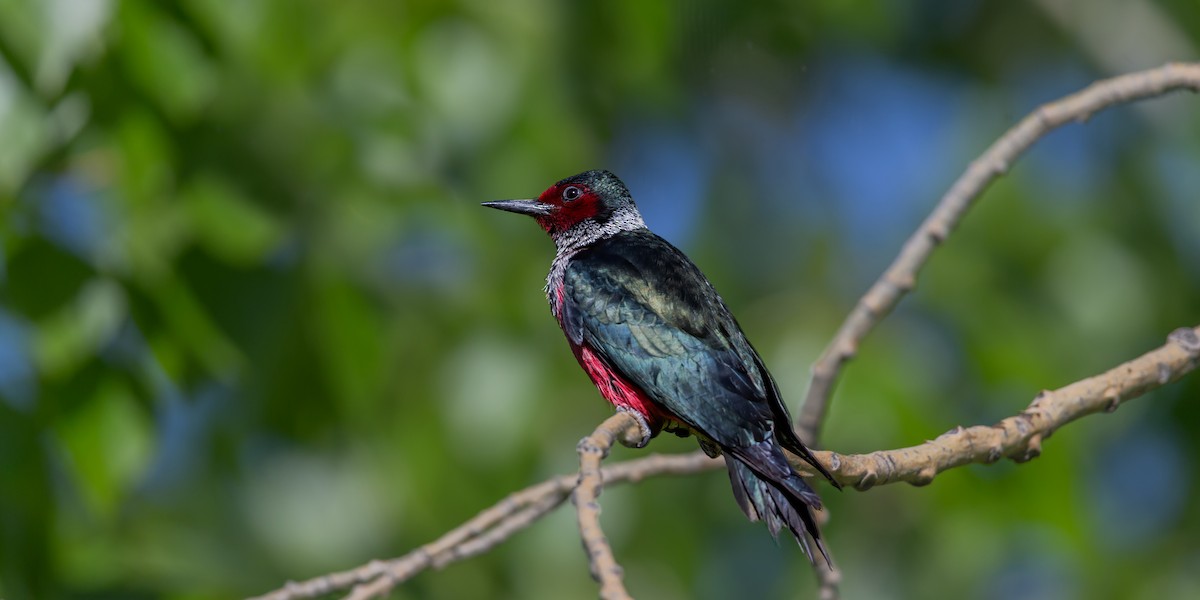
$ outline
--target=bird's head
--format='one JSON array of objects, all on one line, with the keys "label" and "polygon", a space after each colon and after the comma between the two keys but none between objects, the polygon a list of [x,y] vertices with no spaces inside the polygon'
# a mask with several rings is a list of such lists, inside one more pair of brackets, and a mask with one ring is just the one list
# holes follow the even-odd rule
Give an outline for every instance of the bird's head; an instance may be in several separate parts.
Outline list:
[{"label": "bird's head", "polygon": [[560,247],[567,243],[572,246],[581,245],[626,230],[645,228],[644,223],[626,186],[611,171],[591,170],[564,179],[547,188],[537,199],[484,202],[484,206],[532,216]]}]

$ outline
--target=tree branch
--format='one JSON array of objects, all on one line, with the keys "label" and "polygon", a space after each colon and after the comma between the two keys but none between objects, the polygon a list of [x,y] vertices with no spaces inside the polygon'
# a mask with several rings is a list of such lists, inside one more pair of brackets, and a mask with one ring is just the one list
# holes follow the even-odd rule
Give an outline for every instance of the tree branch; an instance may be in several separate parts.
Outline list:
[{"label": "tree branch", "polygon": [[484,552],[540,518],[563,502],[574,487],[575,476],[560,476],[526,488],[512,494],[436,540],[398,558],[386,561],[373,561],[359,568],[315,578],[301,583],[291,582],[280,589],[251,600],[293,600],[317,597],[359,585],[349,597],[359,599],[384,596],[396,586],[428,568],[439,568],[462,559]]},{"label": "tree branch", "polygon": [[854,357],[863,339],[915,286],[917,275],[935,249],[957,225],[976,199],[992,181],[1005,172],[1036,141],[1051,130],[1069,122],[1086,120],[1096,112],[1115,105],[1157,96],[1179,89],[1200,90],[1200,63],[1171,63],[1161,67],[1099,81],[1072,95],[1041,106],[1005,133],[974,161],[945,194],[934,210],[906,242],[895,260],[857,303],[825,350],[813,366],[810,384],[798,421],[798,428],[804,440],[812,446],[816,444],[837,377],[845,363]]},{"label": "tree branch", "polygon": [[[1176,380],[1195,369],[1200,359],[1200,328],[1179,328],[1171,333],[1165,345],[1099,375],[1076,382],[1059,389],[1040,393],[1024,411],[990,426],[959,427],[921,445],[860,455],[845,455],[824,451],[813,452],[839,482],[863,490],[879,485],[903,481],[916,485],[926,485],[938,474],[948,469],[972,463],[992,464],[1004,456],[1021,463],[1040,455],[1042,441],[1063,425],[1089,414],[1115,411],[1120,404]],[[789,459],[796,468],[811,476],[814,471],[793,454]]]},{"label": "tree branch", "polygon": [[577,448],[580,459],[580,467],[578,483],[572,496],[572,500],[576,507],[580,533],[593,577],[601,584],[600,597],[605,600],[632,600],[623,584],[623,570],[616,561],[611,548],[599,522],[600,507],[598,501],[603,485],[601,462],[608,454],[617,438],[642,429],[634,416],[624,411],[619,411],[607,419],[589,436],[580,441]]},{"label": "tree branch", "polygon": [[[434,541],[398,558],[385,561],[375,561],[354,569],[322,576],[302,582],[290,582],[283,587],[250,600],[300,600],[318,597],[363,584],[371,585],[359,587],[374,594],[357,598],[382,597],[400,584],[429,568],[437,569],[486,551],[537,520],[564,502],[574,489],[579,479],[577,474],[558,476],[515,492]],[[646,478],[667,475],[689,475],[722,467],[723,460],[709,458],[700,452],[681,454],[655,454],[606,467],[601,470],[601,479],[609,486],[625,483],[636,483]],[[544,508],[533,516],[532,508]],[[626,431],[641,433],[636,426]]]}]

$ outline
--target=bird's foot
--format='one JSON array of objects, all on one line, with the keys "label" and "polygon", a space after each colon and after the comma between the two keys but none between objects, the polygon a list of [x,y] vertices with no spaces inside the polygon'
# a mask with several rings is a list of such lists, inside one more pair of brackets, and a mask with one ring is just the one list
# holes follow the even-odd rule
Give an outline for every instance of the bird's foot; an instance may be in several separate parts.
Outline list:
[{"label": "bird's foot", "polygon": [[641,448],[645,447],[653,436],[653,430],[650,425],[645,416],[638,411],[634,409],[623,407],[617,407],[617,411],[626,413],[633,417],[637,422],[638,426],[637,430],[626,429],[618,441],[624,446],[632,448]]}]

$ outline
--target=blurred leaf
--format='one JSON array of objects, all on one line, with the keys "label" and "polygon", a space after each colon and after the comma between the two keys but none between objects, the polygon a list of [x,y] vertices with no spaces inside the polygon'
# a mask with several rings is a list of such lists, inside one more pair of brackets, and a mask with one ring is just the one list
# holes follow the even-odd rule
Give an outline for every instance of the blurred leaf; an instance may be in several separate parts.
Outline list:
[{"label": "blurred leaf", "polygon": [[42,3],[25,0],[0,0],[0,34],[11,49],[12,55],[4,57],[4,61],[15,61],[24,66],[33,65],[41,48],[41,26],[43,11]]},{"label": "blurred leaf", "polygon": [[260,263],[265,255],[277,247],[283,237],[283,229],[273,216],[256,205],[227,181],[212,175],[201,175],[181,192],[181,200],[185,203],[192,231],[201,245],[217,256],[236,264],[248,265]]},{"label": "blurred leaf", "polygon": [[207,374],[223,379],[231,378],[243,361],[241,354],[218,328],[184,283],[172,276],[157,283],[148,291],[173,335],[204,369]]},{"label": "blurred leaf", "polygon": [[[440,118],[440,123],[434,121],[429,124],[448,128],[456,141],[473,144],[482,142],[487,136],[501,127],[511,115],[521,81],[521,73],[513,70],[514,64],[503,55],[507,50],[483,29],[465,20],[448,20],[430,27],[421,33],[416,43],[415,71],[423,90],[428,96],[428,103]],[[483,97],[488,98],[486,103],[478,102]]]},{"label": "blurred leaf", "polygon": [[111,339],[127,315],[126,301],[123,289],[113,281],[105,279],[95,279],[85,285],[73,303],[58,312],[40,325],[34,344],[34,353],[39,370],[47,377],[54,378],[67,376]]},{"label": "blurred leaf", "polygon": [[[1140,339],[1151,326],[1154,288],[1136,258],[1112,240],[1099,236],[1077,236],[1052,256],[1046,272],[1046,286],[1065,314],[1079,332],[1095,342],[1105,344],[1113,348],[1127,348]],[[1109,360],[1121,360],[1116,355]]]},{"label": "blurred leaf", "polygon": [[245,489],[243,503],[248,521],[278,556],[294,568],[307,572],[336,568],[348,562],[364,560],[382,549],[381,541],[393,526],[388,520],[387,502],[379,492],[377,480],[359,459],[343,458],[339,464],[323,457],[288,455],[269,461],[258,479]]},{"label": "blurred leaf", "polygon": [[442,405],[452,437],[457,441],[455,448],[461,459],[486,467],[509,461],[528,437],[530,402],[538,381],[537,364],[528,357],[525,349],[511,341],[491,336],[481,336],[455,351],[450,361],[446,361],[441,377],[443,382]]},{"label": "blurred leaf", "polygon": [[112,0],[90,0],[82,3],[77,0],[48,0],[39,4],[42,11],[42,54],[38,62],[36,78],[38,90],[47,95],[58,95],[77,63],[101,45],[101,35],[111,16]]},{"label": "blurred leaf", "polygon": [[158,106],[177,122],[185,122],[193,118],[217,90],[217,74],[212,68],[194,35],[180,23],[161,12],[156,3],[132,0],[121,3],[118,20],[122,35],[121,55],[125,65],[143,93],[156,100]]},{"label": "blurred leaf", "polygon": [[0,134],[4,140],[0,147],[0,197],[8,196],[24,183],[37,160],[47,147],[50,135],[45,109],[38,105],[7,67],[0,55]]},{"label": "blurred leaf", "polygon": [[142,475],[151,458],[154,447],[151,422],[125,386],[116,379],[106,379],[93,396],[85,400],[65,418],[59,420],[55,427],[56,437],[66,451],[69,461],[68,468],[78,486],[77,490],[90,517],[105,523],[116,518],[120,504]]},{"label": "blurred leaf", "polygon": [[132,109],[123,112],[118,122],[112,125],[113,147],[108,151],[115,151],[119,158],[121,197],[133,209],[141,209],[160,201],[174,183],[178,153],[169,134],[157,120],[146,110]]},{"label": "blurred leaf", "polygon": [[319,340],[318,347],[326,367],[325,374],[331,381],[331,387],[339,399],[354,416],[367,422],[373,418],[387,365],[383,360],[385,343],[383,326],[375,308],[362,297],[362,293],[332,274],[328,280],[318,283],[314,292],[315,312],[312,316]]}]

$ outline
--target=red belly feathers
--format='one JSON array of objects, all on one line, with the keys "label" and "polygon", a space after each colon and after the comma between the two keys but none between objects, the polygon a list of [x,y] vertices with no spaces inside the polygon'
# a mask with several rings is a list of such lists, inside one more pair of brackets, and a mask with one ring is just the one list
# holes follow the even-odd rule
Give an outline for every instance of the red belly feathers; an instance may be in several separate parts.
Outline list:
[{"label": "red belly feathers", "polygon": [[604,398],[615,406],[633,410],[641,414],[653,430],[657,431],[666,419],[667,415],[661,410],[639,389],[619,374],[614,371],[590,348],[585,344],[575,349],[576,355],[582,367],[595,384]]}]

